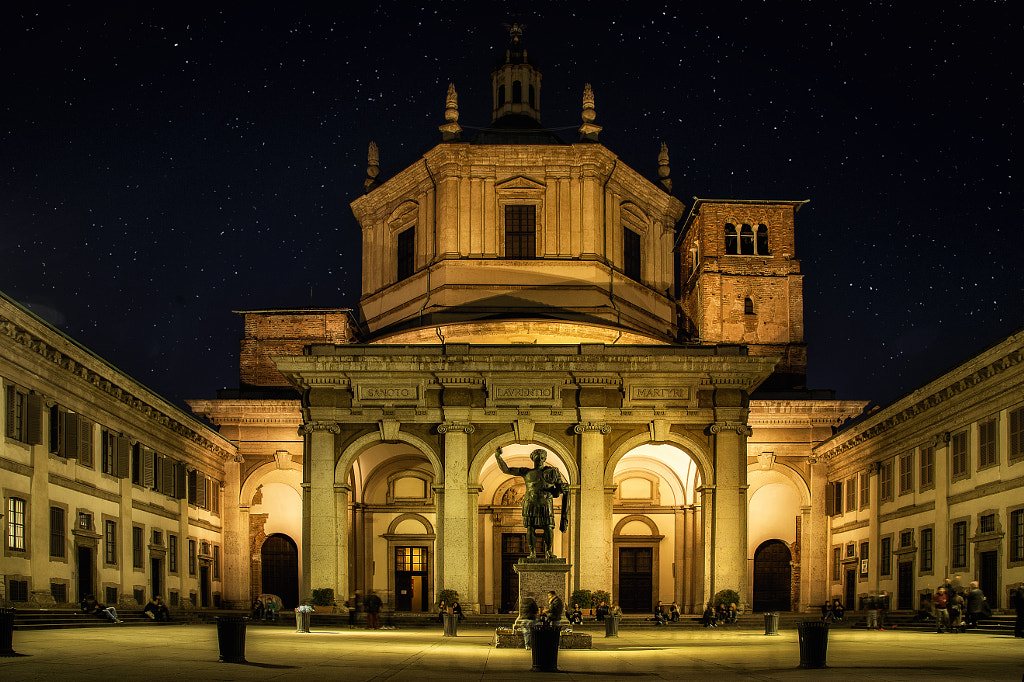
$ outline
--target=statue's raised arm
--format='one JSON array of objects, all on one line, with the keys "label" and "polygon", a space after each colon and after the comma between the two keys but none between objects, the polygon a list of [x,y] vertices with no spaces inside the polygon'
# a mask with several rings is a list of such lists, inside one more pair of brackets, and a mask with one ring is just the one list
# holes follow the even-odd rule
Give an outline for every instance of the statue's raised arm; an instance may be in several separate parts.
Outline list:
[{"label": "statue's raised arm", "polygon": [[531,470],[529,467],[508,467],[502,458],[502,448],[498,446],[496,453],[496,460],[500,470],[506,475],[519,476],[525,476],[526,473]]}]

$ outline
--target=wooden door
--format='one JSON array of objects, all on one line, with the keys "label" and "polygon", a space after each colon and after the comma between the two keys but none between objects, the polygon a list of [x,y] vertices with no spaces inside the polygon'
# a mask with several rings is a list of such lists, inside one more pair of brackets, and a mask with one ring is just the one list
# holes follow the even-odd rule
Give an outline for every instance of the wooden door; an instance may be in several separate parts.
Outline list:
[{"label": "wooden door", "polygon": [[649,547],[620,547],[619,552],[619,604],[624,612],[643,613],[653,613],[654,600],[653,593],[653,549]]},{"label": "wooden door", "polygon": [[792,559],[791,552],[782,540],[770,540],[761,544],[755,552],[754,563],[753,610],[758,612],[775,611],[790,611],[792,607],[791,592],[792,569],[791,565]]}]

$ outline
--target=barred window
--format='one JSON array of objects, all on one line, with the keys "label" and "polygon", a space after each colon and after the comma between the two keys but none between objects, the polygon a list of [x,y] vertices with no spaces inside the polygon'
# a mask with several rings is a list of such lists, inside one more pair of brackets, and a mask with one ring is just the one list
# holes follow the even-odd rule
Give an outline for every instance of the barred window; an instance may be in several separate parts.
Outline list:
[{"label": "barred window", "polygon": [[536,205],[505,205],[505,259],[534,259],[536,255]]},{"label": "barred window", "polygon": [[12,580],[14,579],[8,581],[8,599],[13,602],[28,602],[28,580]]},{"label": "barred window", "polygon": [[901,548],[905,548],[913,546],[913,530],[908,530],[901,532],[900,537],[900,544]]},{"label": "barred window", "polygon": [[16,497],[10,497],[8,501],[8,532],[7,536],[8,540],[8,549],[19,551],[25,551],[26,547],[26,521],[25,517],[26,511],[26,503],[24,499]]},{"label": "barred window", "polygon": [[172,534],[168,534],[168,569],[170,573],[178,573],[178,537]]},{"label": "barred window", "polygon": [[892,541],[891,537],[885,537],[880,540],[879,572],[881,576],[890,576],[892,571]]},{"label": "barred window", "polygon": [[117,547],[117,523],[111,520],[107,520],[104,525],[105,529],[104,543],[105,563],[111,565],[116,565],[118,562]]},{"label": "barred window", "polygon": [[50,507],[50,549],[49,556],[56,558],[66,558],[66,511],[61,507]]},{"label": "barred window", "polygon": [[981,516],[979,520],[979,531],[982,533],[988,533],[995,532],[996,528],[996,522],[995,514],[987,514]]},{"label": "barred window", "polygon": [[921,544],[920,548],[921,566],[921,571],[929,571],[933,570],[934,558],[934,532],[932,528],[925,528],[921,530]]},{"label": "barred window", "polygon": [[63,604],[68,602],[67,593],[67,589],[68,585],[65,583],[51,583],[50,586],[51,595],[57,604]]},{"label": "barred window", "polygon": [[957,568],[963,568],[967,567],[967,521],[960,521],[953,524],[953,541],[952,545],[953,555],[953,566]]},{"label": "barred window", "polygon": [[1015,562],[1024,561],[1024,510],[1019,509],[1012,512],[1009,517],[1009,542],[1010,560]]}]

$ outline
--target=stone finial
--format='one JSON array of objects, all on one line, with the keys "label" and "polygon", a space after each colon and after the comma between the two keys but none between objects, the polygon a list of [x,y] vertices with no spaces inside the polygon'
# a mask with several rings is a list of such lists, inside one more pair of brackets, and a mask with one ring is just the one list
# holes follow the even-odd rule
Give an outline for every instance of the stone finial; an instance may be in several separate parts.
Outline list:
[{"label": "stone finial", "polygon": [[593,90],[590,83],[586,83],[584,89],[581,116],[583,123],[579,129],[580,141],[592,141],[596,142],[602,127],[593,123],[596,118],[595,101]]},{"label": "stone finial", "polygon": [[367,177],[364,182],[364,193],[368,193],[380,183],[376,180],[380,172],[379,161],[379,153],[378,148],[375,142],[371,141],[369,144],[368,153]]},{"label": "stone finial", "polygon": [[446,123],[440,126],[439,129],[442,133],[443,141],[447,142],[460,140],[462,128],[458,123],[459,114],[458,109],[458,99],[454,84],[450,83],[447,90],[445,117]]},{"label": "stone finial", "polygon": [[668,150],[667,144],[662,141],[658,158],[658,173],[659,181],[667,193],[671,193],[673,184],[670,175],[670,170]]}]

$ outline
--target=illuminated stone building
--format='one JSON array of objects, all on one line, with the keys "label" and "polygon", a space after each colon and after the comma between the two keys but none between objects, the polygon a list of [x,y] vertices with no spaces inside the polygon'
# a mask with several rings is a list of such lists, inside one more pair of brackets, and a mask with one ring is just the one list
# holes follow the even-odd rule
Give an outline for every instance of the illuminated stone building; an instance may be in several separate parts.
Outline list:
[{"label": "illuminated stone building", "polygon": [[492,125],[464,141],[454,86],[449,89],[440,142],[417,162],[386,179],[379,176],[378,149],[371,144],[364,194],[351,204],[362,232],[363,274],[357,333],[340,311],[248,311],[242,374],[266,370],[235,396],[191,403],[196,412],[212,419],[239,449],[239,521],[225,530],[238,586],[247,597],[281,578],[256,563],[265,537],[277,534],[291,538],[302,593],[314,588],[377,590],[388,605],[404,611],[428,610],[443,587],[458,590],[465,608],[486,612],[514,609],[516,590],[512,564],[526,552],[520,515],[521,483],[498,472],[493,453],[502,446],[510,466],[529,464],[526,453],[543,446],[568,483],[573,526],[555,537],[554,551],[571,565],[566,589],[608,590],[627,610],[648,611],[658,599],[695,611],[719,589],[736,589],[746,605],[802,609],[826,596],[826,554],[827,534],[825,465],[811,463],[811,448],[864,406],[806,392],[801,277],[794,245],[794,216],[804,201],[697,200],[689,207],[673,195],[667,149],[652,158],[653,180],[631,168],[598,141],[594,92],[585,86],[578,139],[567,143],[540,125],[541,78],[516,33],[492,76]]},{"label": "illuminated stone building", "polygon": [[225,468],[235,459],[235,447],[215,431],[163,399],[7,297],[0,294],[0,374],[5,425],[0,435],[0,493],[3,497],[0,601],[23,607],[69,606],[92,592],[101,603],[139,608],[156,593],[164,596],[172,608],[219,606],[225,590],[223,523],[236,512],[222,503],[221,486],[226,479]]}]

